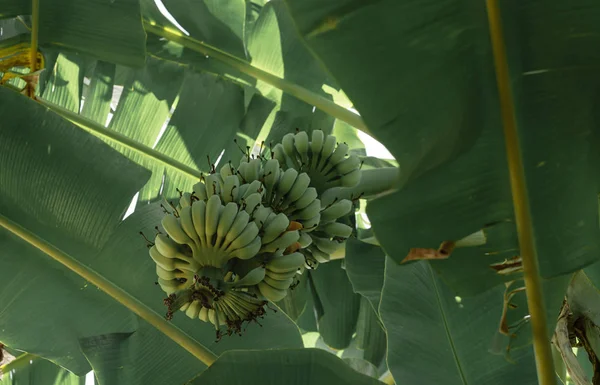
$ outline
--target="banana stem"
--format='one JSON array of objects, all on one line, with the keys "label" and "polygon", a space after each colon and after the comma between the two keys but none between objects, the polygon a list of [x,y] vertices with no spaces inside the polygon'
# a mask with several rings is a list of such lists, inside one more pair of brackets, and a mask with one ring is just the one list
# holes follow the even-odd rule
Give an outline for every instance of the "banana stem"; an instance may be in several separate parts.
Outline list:
[{"label": "banana stem", "polygon": [[146,31],[175,42],[187,48],[211,57],[226,64],[235,69],[256,79],[260,80],[289,94],[331,115],[372,136],[363,120],[360,116],[345,108],[340,106],[333,102],[300,86],[253,66],[246,61],[209,45],[205,43],[183,35],[176,31],[155,24],[147,20],[143,20],[144,26]]},{"label": "banana stem", "polygon": [[30,56],[30,73],[34,73],[37,69],[37,55],[38,45],[39,23],[39,17],[40,13],[39,8],[39,0],[32,0],[32,24],[31,33]]},{"label": "banana stem", "polygon": [[34,355],[29,353],[25,353],[20,355],[10,362],[1,366],[0,367],[0,373],[8,373],[13,370],[26,366],[26,365],[30,363],[28,362],[37,358],[38,357]]},{"label": "banana stem", "polygon": [[131,295],[104,277],[80,262],[0,214],[0,227],[4,228],[46,254],[72,271],[103,291],[163,333],[208,366],[215,362],[217,357],[214,353],[168,321]]},{"label": "banana stem", "polygon": [[108,129],[94,121],[87,118],[81,115],[68,110],[60,106],[40,98],[37,98],[37,101],[78,126],[96,136],[108,139],[113,142],[120,144],[136,152],[153,159],[161,163],[196,179],[200,179],[203,173],[195,169],[173,159],[116,131]]},{"label": "banana stem", "polygon": [[510,179],[517,230],[524,272],[527,301],[530,314],[533,334],[533,342],[536,362],[538,381],[540,385],[556,385],[555,373],[546,317],[537,253],[527,191],[515,116],[505,44],[502,31],[500,10],[497,0],[486,0],[492,47],[493,51],[504,133]]}]

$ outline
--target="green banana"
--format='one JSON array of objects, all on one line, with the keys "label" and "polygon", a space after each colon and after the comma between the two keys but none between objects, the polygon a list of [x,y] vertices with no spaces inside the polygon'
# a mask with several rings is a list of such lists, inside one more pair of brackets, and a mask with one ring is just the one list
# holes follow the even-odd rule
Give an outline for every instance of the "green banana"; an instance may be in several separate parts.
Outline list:
[{"label": "green banana", "polygon": [[195,230],[198,236],[203,247],[208,247],[208,240],[206,239],[205,222],[206,204],[204,200],[193,202],[192,207],[192,217]]},{"label": "green banana", "polygon": [[229,244],[225,250],[226,252],[230,253],[235,250],[240,249],[248,245],[257,238],[258,232],[258,228],[255,223],[249,222],[247,226],[243,230],[240,235],[236,238]]},{"label": "green banana", "polygon": [[360,159],[355,155],[350,155],[350,156],[344,159],[339,163],[335,166],[335,171],[340,175],[344,175],[349,173],[359,168],[361,163]]},{"label": "green banana", "polygon": [[264,267],[257,267],[249,272],[242,278],[232,283],[228,283],[231,287],[235,287],[252,286],[263,280],[265,276],[266,270]]},{"label": "green banana", "polygon": [[355,169],[349,173],[342,176],[340,180],[342,186],[347,187],[355,187],[360,181],[362,177],[362,173],[360,169]]},{"label": "green banana", "polygon": [[301,248],[305,248],[312,244],[312,237],[307,233],[302,231],[301,230],[300,235],[298,242],[300,243]]},{"label": "green banana", "polygon": [[223,190],[221,194],[222,201],[225,203],[234,202],[238,202],[239,186],[239,177],[231,175],[224,178],[223,186]]},{"label": "green banana", "polygon": [[263,252],[274,253],[278,251],[282,252],[288,247],[298,241],[299,237],[299,233],[296,229],[295,231],[288,231],[284,233],[273,241],[267,244],[263,245],[260,251]]},{"label": "green banana", "polygon": [[196,300],[195,300],[190,303],[190,304],[188,308],[186,309],[185,313],[189,318],[194,319],[198,317],[201,307],[200,301]]},{"label": "green banana", "polygon": [[238,204],[231,202],[227,203],[220,216],[217,228],[217,236],[215,246],[220,248],[226,235],[229,231],[235,220],[237,216],[238,210]]},{"label": "green banana", "polygon": [[331,255],[339,249],[341,245],[337,241],[333,241],[328,239],[315,236],[313,236],[313,246],[316,246],[319,250],[323,251],[323,252]]},{"label": "green banana", "polygon": [[310,177],[304,172],[299,174],[295,180],[293,185],[283,200],[280,206],[284,210],[289,204],[298,200],[301,198],[309,186],[310,182]]},{"label": "green banana", "polygon": [[305,258],[304,255],[298,252],[289,254],[276,256],[266,263],[266,268],[270,271],[278,273],[284,273],[292,271],[296,271],[299,267],[303,266],[305,262]]},{"label": "green banana", "polygon": [[336,222],[330,222],[323,225],[319,226],[318,230],[322,230],[323,231],[332,237],[336,237],[347,238],[352,234],[352,228],[349,226],[342,223]]},{"label": "green banana", "polygon": [[292,202],[292,206],[293,210],[301,210],[305,208],[311,203],[317,199],[318,195],[317,190],[313,187],[308,187],[303,194],[299,199],[294,202]]},{"label": "green banana", "polygon": [[221,250],[225,250],[238,236],[240,236],[249,223],[250,217],[248,213],[244,211],[239,211],[236,216],[235,220],[227,233],[223,242],[221,246]]},{"label": "green banana", "polygon": [[322,171],[326,164],[329,158],[333,153],[335,149],[336,144],[336,140],[335,136],[329,135],[325,139],[321,153],[320,160],[318,164],[317,170]]},{"label": "green banana", "polygon": [[206,205],[205,224],[205,230],[207,242],[209,246],[214,246],[214,241],[213,237],[216,233],[218,228],[218,224],[220,213],[220,209],[222,208],[221,201],[219,195],[212,195],[208,200]]},{"label": "green banana", "polygon": [[297,151],[301,158],[303,164],[308,166],[308,152],[310,144],[308,136],[305,131],[299,131],[294,137],[294,145]]},{"label": "green banana", "polygon": [[265,244],[272,242],[284,232],[285,232],[289,224],[289,220],[287,216],[283,213],[279,213],[267,224],[264,227],[264,231],[262,237],[262,242]]},{"label": "green banana", "polygon": [[274,288],[263,281],[260,281],[257,286],[261,294],[267,299],[273,302],[277,302],[283,299],[287,295],[287,291]]},{"label": "green banana", "polygon": [[267,277],[267,276],[273,279],[280,280],[284,280],[292,278],[298,273],[297,270],[293,270],[282,273],[275,272],[270,270],[267,268],[265,272],[265,276]]},{"label": "green banana", "polygon": [[180,244],[186,244],[192,246],[194,244],[192,240],[183,230],[177,218],[173,214],[169,214],[164,216],[161,222],[162,226],[169,236],[176,242]]},{"label": "green banana", "polygon": [[317,167],[321,151],[323,147],[324,141],[324,135],[323,131],[319,130],[314,130],[312,133],[312,139],[310,144],[311,148],[312,156],[310,168],[314,169],[318,168]]},{"label": "green banana", "polygon": [[174,241],[163,234],[157,234],[155,241],[155,245],[158,251],[164,256],[170,258],[175,258],[179,253],[178,245]]},{"label": "green banana", "polygon": [[192,215],[192,206],[186,206],[179,210],[180,220],[180,224],[183,230],[187,235],[191,239],[192,239],[196,247],[197,248],[201,247],[202,244],[195,229],[193,220]]},{"label": "green banana", "polygon": [[216,173],[212,174],[206,176],[205,178],[206,194],[209,199],[213,195],[220,195],[223,183],[223,181],[220,174]]},{"label": "green banana", "polygon": [[352,208],[352,202],[346,199],[342,199],[332,204],[321,212],[321,222],[325,222],[332,221],[345,215],[349,214]]},{"label": "green banana", "polygon": [[168,258],[164,256],[160,253],[155,245],[150,248],[149,253],[151,257],[156,264],[165,270],[172,271],[176,269],[175,264],[175,258]]},{"label": "green banana", "polygon": [[264,282],[274,288],[281,290],[286,290],[290,287],[294,280],[295,279],[291,278],[284,280],[276,280],[268,276],[264,276]]},{"label": "green banana", "polygon": [[206,185],[202,182],[198,182],[200,183],[196,183],[193,187],[193,194],[201,201],[206,201],[208,198],[206,194]]},{"label": "green banana", "polygon": [[298,172],[293,168],[289,168],[282,174],[279,181],[277,185],[276,192],[277,197],[282,198],[291,190],[295,181],[298,176]]},{"label": "green banana", "polygon": [[201,321],[205,322],[209,322],[208,315],[209,308],[202,307],[199,312],[198,317]]},{"label": "green banana", "polygon": [[313,217],[306,220],[302,220],[301,222],[303,226],[302,232],[310,232],[316,229],[317,225],[320,223],[321,219],[321,215],[317,213],[317,215]]},{"label": "green banana", "polygon": [[249,244],[243,247],[234,250],[230,252],[230,256],[238,258],[242,260],[249,259],[253,257],[257,254],[261,247],[261,241],[260,237],[255,237]]},{"label": "green banana", "polygon": [[313,218],[320,213],[321,205],[318,199],[311,202],[308,206],[301,210],[296,211],[292,214],[290,219],[295,220],[307,220]]}]

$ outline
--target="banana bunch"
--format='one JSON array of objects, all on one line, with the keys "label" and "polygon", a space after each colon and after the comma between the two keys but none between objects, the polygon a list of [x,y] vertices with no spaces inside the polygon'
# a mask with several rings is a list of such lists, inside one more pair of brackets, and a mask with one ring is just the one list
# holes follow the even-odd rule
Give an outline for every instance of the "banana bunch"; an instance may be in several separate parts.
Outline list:
[{"label": "banana bunch", "polygon": [[161,223],[166,234],[158,232],[149,252],[156,265],[158,284],[168,296],[164,301],[168,308],[167,318],[171,318],[176,310],[183,311],[188,317],[212,323],[215,327],[219,339],[221,326],[227,326],[228,334],[240,334],[242,323],[254,321],[265,314],[264,307],[268,300],[276,302],[284,298],[300,270],[329,260],[331,254],[338,250],[352,233],[352,228],[338,220],[352,212],[352,202],[346,199],[336,199],[336,187],[353,187],[361,178],[360,161],[355,155],[348,156],[348,145],[336,143],[336,138],[316,129],[310,142],[306,133],[288,134],[272,150],[270,160],[262,155],[252,158],[247,152],[236,167],[230,162],[204,176],[191,192],[180,193],[179,204],[164,216]]},{"label": "banana bunch", "polygon": [[293,168],[307,173],[310,179],[310,185],[316,188],[318,193],[322,193],[328,189],[335,187],[354,187],[359,183],[361,176],[361,160],[355,155],[348,156],[349,146],[344,143],[336,143],[336,136],[329,135],[325,136],[322,130],[314,130],[310,142],[308,135],[304,130],[293,134],[288,134],[284,136],[281,143],[276,145],[272,151],[272,157],[278,160],[282,168],[286,169]]}]

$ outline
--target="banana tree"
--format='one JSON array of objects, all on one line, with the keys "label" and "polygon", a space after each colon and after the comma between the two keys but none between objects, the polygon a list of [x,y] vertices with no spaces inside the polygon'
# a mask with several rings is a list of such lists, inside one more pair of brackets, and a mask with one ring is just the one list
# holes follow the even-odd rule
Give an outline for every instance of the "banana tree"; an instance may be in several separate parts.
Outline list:
[{"label": "banana tree", "polygon": [[[61,0],[0,0],[0,308],[0,350],[13,358],[1,362],[2,383],[83,383],[91,370],[98,384],[259,383],[389,383],[590,384],[600,382],[598,273],[599,230],[598,207],[599,144],[595,108],[600,57],[590,48],[598,40],[600,7],[586,2],[487,1],[399,2],[244,0],[76,2]],[[393,156],[372,155],[366,137],[382,142]]]}]

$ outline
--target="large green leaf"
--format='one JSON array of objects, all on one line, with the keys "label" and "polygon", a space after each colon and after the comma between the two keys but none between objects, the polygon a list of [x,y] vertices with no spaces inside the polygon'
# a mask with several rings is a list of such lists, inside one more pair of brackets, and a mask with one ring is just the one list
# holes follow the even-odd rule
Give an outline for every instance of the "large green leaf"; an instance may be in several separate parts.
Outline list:
[{"label": "large green leaf", "polygon": [[355,292],[360,294],[368,299],[374,310],[378,311],[384,281],[385,269],[385,254],[380,247],[362,242],[354,238],[350,238],[346,243],[346,247],[345,266],[347,274]]},{"label": "large green leaf", "polygon": [[[145,58],[145,34],[142,24],[139,2],[135,0],[123,0],[110,2],[100,1],[53,0],[39,2],[40,11],[39,42],[85,53],[104,60],[126,65],[137,66],[143,66]],[[0,4],[0,18],[6,18],[21,15],[29,15],[32,11],[32,1],[2,0]]]},{"label": "large green leaf", "polygon": [[355,331],[360,305],[360,295],[354,293],[346,272],[342,267],[342,260],[336,260],[323,264],[319,265],[318,269],[310,272],[311,276],[311,283],[314,284],[315,293],[321,306],[317,306],[317,319],[318,329],[324,340],[327,345],[335,349],[343,349],[349,345]]},{"label": "large green leaf", "polygon": [[386,275],[380,311],[388,336],[388,365],[395,379],[410,384],[432,384],[441,383],[450,385],[459,384],[537,384],[534,360],[531,349],[521,349],[510,354],[516,364],[509,363],[504,357],[492,354],[488,351],[501,315],[502,288],[498,287],[474,297],[462,298],[459,303],[446,285],[442,283],[428,264],[421,262],[405,266],[398,265],[389,257],[386,262]]},{"label": "large green leaf", "polygon": [[[368,209],[376,235],[387,254],[400,262],[412,247],[438,248],[443,240],[457,240],[491,224],[512,220],[513,210],[486,11],[484,2],[445,1],[425,7],[421,4],[386,1],[369,4],[340,0],[323,5],[315,1],[287,0],[302,36],[343,88],[375,136],[389,148],[401,165],[403,186],[399,192],[371,202]],[[571,272],[597,261],[600,244],[597,203],[598,147],[592,133],[597,128],[594,116],[600,54],[588,48],[597,45],[600,26],[595,21],[600,7],[583,0],[565,4],[557,1],[545,3],[533,1],[502,2],[502,9],[512,88],[522,148],[524,168],[542,277],[551,278]],[[494,270],[482,265],[475,273],[474,285],[497,281]],[[480,256],[491,264],[499,261],[496,252],[515,248],[514,237],[506,236],[507,242],[490,254]],[[459,252],[444,263],[464,265]],[[578,31],[574,41],[566,31]]]},{"label": "large green leaf", "polygon": [[[14,117],[0,122],[0,217],[9,220],[73,256],[83,257],[93,255],[107,242],[123,215],[132,196],[148,178],[148,172],[128,160],[97,139],[83,132],[44,107],[3,87],[0,91],[0,115]],[[46,357],[79,374],[89,371],[89,365],[79,350],[79,338],[117,331],[132,331],[131,315],[114,301],[89,286],[80,278],[2,228],[0,232],[3,267],[0,271],[2,288],[0,319],[3,340],[7,345]]]},{"label": "large green leaf", "polygon": [[[205,365],[196,360],[187,352],[153,328],[140,325],[142,331],[138,330],[131,336],[116,336],[110,340],[111,344],[100,345],[93,349],[94,358],[89,358],[96,371],[96,364],[103,369],[106,384],[114,383],[106,380],[115,377],[133,384],[152,384],[181,383],[189,380],[205,368]],[[148,205],[143,205],[120,225],[101,253],[87,262],[97,271],[157,312],[162,313],[167,312],[162,299],[167,296],[155,283],[157,278],[155,264],[149,256],[146,244],[139,234],[140,230],[149,236],[155,231],[154,227],[159,225],[164,214],[158,202]],[[176,313],[172,322],[198,341],[217,354],[233,349],[237,350],[302,347],[302,342],[298,327],[280,310],[276,312],[268,311],[264,318],[259,321],[262,327],[257,324],[250,324],[242,336],[223,337],[219,342],[215,342],[215,327],[197,319],[191,320],[182,312]],[[150,362],[143,357],[158,355],[155,361]],[[163,361],[161,357],[170,358]]]},{"label": "large green leaf", "polygon": [[343,384],[364,385],[372,385],[381,384],[377,380],[355,371],[334,355],[320,349],[309,348],[311,349],[292,350],[251,351],[245,352],[234,351],[226,353],[198,378],[192,383],[205,385],[220,384],[255,384],[273,385],[277,384],[302,385],[306,384],[317,385]]}]

